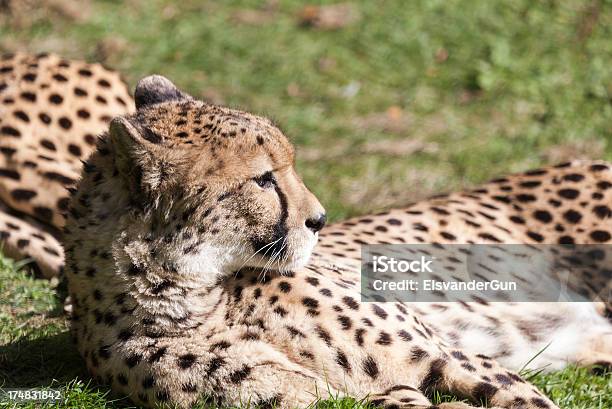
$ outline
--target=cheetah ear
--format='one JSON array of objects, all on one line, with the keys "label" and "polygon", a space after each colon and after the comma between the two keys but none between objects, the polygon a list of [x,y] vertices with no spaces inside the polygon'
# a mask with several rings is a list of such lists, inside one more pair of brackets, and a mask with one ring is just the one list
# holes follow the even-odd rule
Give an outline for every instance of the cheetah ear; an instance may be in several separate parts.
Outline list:
[{"label": "cheetah ear", "polygon": [[109,132],[112,144],[115,150],[115,154],[120,157],[132,160],[138,155],[140,155],[152,149],[157,145],[163,143],[163,138],[151,130],[144,129],[134,124],[128,119],[124,117],[117,117],[112,120],[109,128]]},{"label": "cheetah ear", "polygon": [[175,100],[192,99],[191,96],[179,90],[171,81],[164,77],[159,75],[151,75],[142,79],[137,83],[134,95],[137,110],[145,107],[164,102]]},{"label": "cheetah ear", "polygon": [[109,131],[111,143],[113,147],[115,163],[120,174],[127,183],[134,198],[138,200],[143,199],[143,195],[152,193],[156,184],[150,176],[156,174],[161,164],[158,145],[163,141],[161,137],[149,130],[144,130],[134,124],[124,117],[118,117],[112,120]]}]

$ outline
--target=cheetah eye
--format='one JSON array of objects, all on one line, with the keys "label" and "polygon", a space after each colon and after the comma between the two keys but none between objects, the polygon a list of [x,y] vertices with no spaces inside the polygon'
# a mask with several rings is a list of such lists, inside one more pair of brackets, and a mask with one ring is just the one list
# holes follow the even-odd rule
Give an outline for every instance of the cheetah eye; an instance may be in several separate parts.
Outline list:
[{"label": "cheetah eye", "polygon": [[260,187],[265,189],[273,187],[276,183],[273,173],[269,171],[261,175],[254,178],[253,179]]}]

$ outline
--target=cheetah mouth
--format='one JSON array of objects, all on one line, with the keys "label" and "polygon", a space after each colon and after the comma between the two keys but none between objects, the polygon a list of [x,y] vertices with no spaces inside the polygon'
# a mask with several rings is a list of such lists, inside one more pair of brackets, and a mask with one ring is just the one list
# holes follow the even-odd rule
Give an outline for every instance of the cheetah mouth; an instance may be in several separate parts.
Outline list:
[{"label": "cheetah mouth", "polygon": [[259,240],[251,239],[251,244],[255,252],[244,262],[245,266],[272,270],[285,271],[304,266],[308,261],[316,244],[316,239],[310,240],[296,232],[282,235],[273,240],[266,242]]},{"label": "cheetah mouth", "polygon": [[267,239],[260,236],[252,236],[250,240],[254,253],[257,258],[269,259],[273,260],[287,258],[289,231],[285,224],[286,217],[282,217],[274,226],[271,233],[272,233]]},{"label": "cheetah mouth", "polygon": [[272,259],[281,258],[285,257],[287,253],[287,235],[285,234],[271,241],[266,241],[256,238],[251,238],[251,244],[255,252],[254,255],[257,255],[261,258],[268,258]]}]

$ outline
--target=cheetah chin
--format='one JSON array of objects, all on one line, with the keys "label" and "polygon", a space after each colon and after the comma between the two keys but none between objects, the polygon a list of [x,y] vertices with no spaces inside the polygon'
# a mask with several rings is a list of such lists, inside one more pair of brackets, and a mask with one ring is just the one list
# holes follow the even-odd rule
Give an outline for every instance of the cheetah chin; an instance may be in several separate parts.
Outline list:
[{"label": "cheetah chin", "polygon": [[[317,243],[318,237],[318,233],[310,234],[297,230],[296,232],[289,232],[276,240],[282,245],[274,247],[273,244],[261,246],[253,255],[248,257],[238,266],[234,265],[231,271],[236,271],[243,267],[249,267],[276,270],[282,273],[288,271],[304,267],[308,262]],[[268,255],[261,255],[267,251]],[[283,247],[288,250],[283,251]]]}]

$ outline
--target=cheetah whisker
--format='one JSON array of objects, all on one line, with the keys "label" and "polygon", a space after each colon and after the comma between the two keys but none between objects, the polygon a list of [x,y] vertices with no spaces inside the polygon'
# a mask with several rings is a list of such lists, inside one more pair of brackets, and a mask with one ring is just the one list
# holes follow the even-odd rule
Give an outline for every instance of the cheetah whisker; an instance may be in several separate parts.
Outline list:
[{"label": "cheetah whisker", "polygon": [[[284,262],[286,262],[288,257],[287,258],[287,254],[284,254],[284,255],[278,258],[277,260],[278,270],[281,274],[282,276],[285,272],[285,269],[281,267],[281,261]],[[280,251],[282,254],[282,252],[287,246],[287,242],[286,237],[285,240],[284,239],[283,244]]]},{"label": "cheetah whisker", "polygon": [[280,249],[276,252],[271,255],[270,259],[264,266],[264,271],[268,272],[276,259],[282,252],[286,245],[286,236],[283,236],[283,241]]},{"label": "cheetah whisker", "polygon": [[[266,273],[267,271],[264,264],[264,268],[263,268],[261,273],[258,278],[262,281],[265,280]],[[270,249],[272,249],[272,247],[269,247],[263,254],[264,258],[265,257]],[[275,244],[283,238],[281,236],[280,238],[273,242],[272,244]],[[267,266],[267,263],[266,264]]]},{"label": "cheetah whisker", "polygon": [[[263,246],[252,254],[249,258],[242,263],[242,265],[235,271],[240,271],[248,262],[260,252],[266,248],[270,246],[272,246],[276,243],[281,240],[282,237],[278,239],[267,244]],[[267,251],[263,254],[264,256],[267,252]]]}]

